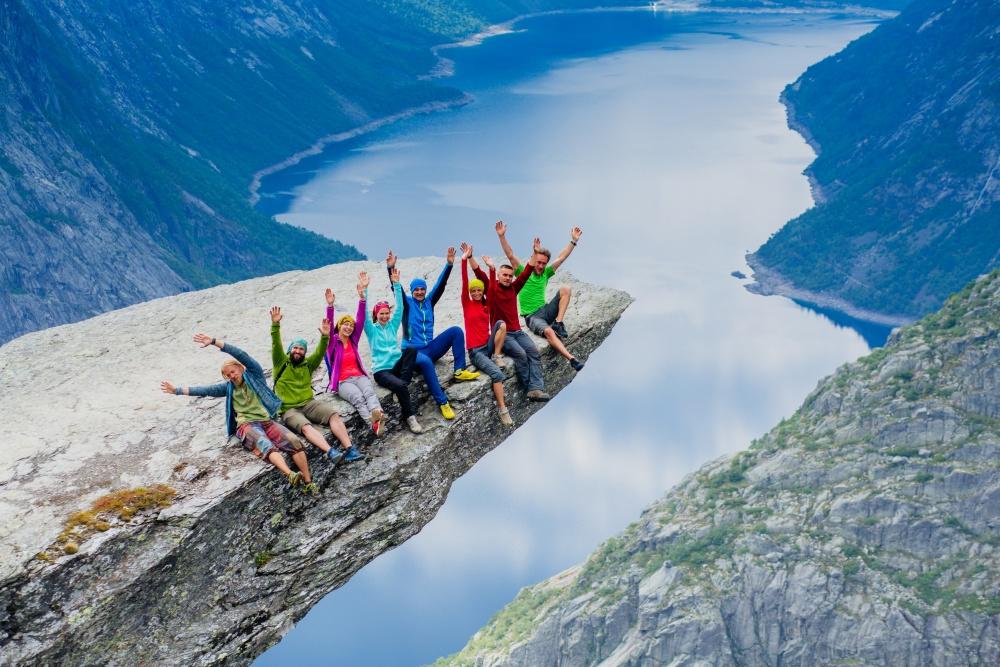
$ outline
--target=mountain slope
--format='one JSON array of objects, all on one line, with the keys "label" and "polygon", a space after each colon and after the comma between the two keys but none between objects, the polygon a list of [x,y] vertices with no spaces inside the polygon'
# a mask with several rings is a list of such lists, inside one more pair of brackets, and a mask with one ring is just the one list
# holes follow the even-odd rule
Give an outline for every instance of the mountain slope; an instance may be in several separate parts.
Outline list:
[{"label": "mountain slope", "polygon": [[54,4],[1,0],[0,9],[0,179],[0,343],[22,333],[167,294],[297,268],[312,268],[362,256],[352,247],[273,220],[250,207],[247,190],[254,173],[312,145],[318,139],[427,102],[461,103],[462,92],[419,78],[437,63],[429,47],[526,11],[591,3],[578,1],[410,0],[345,3],[328,0],[266,0],[202,2],[71,0]]},{"label": "mountain slope", "polygon": [[915,0],[898,16],[807,71],[783,93],[791,124],[817,149],[818,157],[808,170],[818,205],[790,222],[748,258],[762,292],[787,294],[866,317],[900,324],[931,311],[971,279],[1000,265],[1000,145],[996,129],[1000,121],[1000,6],[992,0]]},{"label": "mountain slope", "polygon": [[887,347],[844,367],[822,382],[794,415],[738,455],[704,466],[644,512],[639,521],[600,547],[583,565],[523,591],[457,654],[434,664],[478,667],[556,665],[819,665],[824,664],[991,665],[1000,663],[1000,271],[995,271],[948,300],[942,310],[895,334]]}]

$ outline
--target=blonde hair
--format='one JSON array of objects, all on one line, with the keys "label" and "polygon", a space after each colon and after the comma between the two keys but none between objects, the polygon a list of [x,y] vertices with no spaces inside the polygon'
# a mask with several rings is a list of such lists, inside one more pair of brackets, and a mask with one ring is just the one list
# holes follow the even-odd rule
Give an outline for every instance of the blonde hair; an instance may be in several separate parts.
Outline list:
[{"label": "blonde hair", "polygon": [[228,359],[221,366],[220,372],[225,378],[225,371],[228,367],[235,366],[239,368],[244,371],[246,370],[245,366],[239,362],[234,359]]},{"label": "blonde hair", "polygon": [[339,334],[339,330],[345,321],[350,321],[353,325],[355,322],[355,318],[347,313],[338,319],[336,325],[335,329]]}]

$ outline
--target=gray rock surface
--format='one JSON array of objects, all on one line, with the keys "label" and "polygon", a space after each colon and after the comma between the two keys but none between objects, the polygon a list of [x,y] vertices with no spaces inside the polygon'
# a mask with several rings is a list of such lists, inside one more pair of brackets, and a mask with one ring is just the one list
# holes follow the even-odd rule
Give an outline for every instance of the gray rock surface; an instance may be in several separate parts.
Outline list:
[{"label": "gray rock surface", "polygon": [[888,345],[824,378],[798,411],[743,452],[704,466],[646,510],[624,533],[608,541],[583,564],[537,586],[526,588],[458,653],[434,664],[483,667],[709,665],[1000,665],[1000,274],[997,270],[948,300],[942,310],[894,334]]},{"label": "gray rock surface", "polygon": [[[363,268],[372,275],[372,298],[390,295],[383,263],[353,262],[307,272],[292,272],[149,302],[76,323],[27,335],[0,347],[0,400],[8,409],[0,476],[0,665],[165,665],[244,664],[280,638],[316,602],[376,556],[408,539],[433,517],[447,495],[451,482],[510,434],[497,420],[487,379],[445,386],[458,417],[444,422],[422,384],[415,382],[424,434],[412,435],[398,423],[398,407],[382,398],[390,414],[389,433],[377,442],[350,406],[333,397],[369,462],[332,469],[314,448],[309,461],[321,492],[314,498],[289,489],[283,476],[225,439],[223,400],[167,396],[159,391],[160,379],[188,385],[216,382],[224,355],[192,344],[191,334],[202,331],[240,345],[269,368],[269,306],[282,305],[284,340],[303,335],[314,344],[325,309],[324,287],[334,288],[340,307],[354,313],[356,272]],[[169,507],[138,511],[130,519],[106,518],[108,525],[79,541],[77,554],[66,554],[59,536],[69,518],[109,492],[166,483],[177,493]],[[567,318],[573,348],[585,359],[605,338],[631,300],[625,293],[582,284],[560,273],[574,287],[575,297]],[[457,269],[437,309],[439,328],[461,323]],[[567,363],[543,349],[548,388],[554,395],[573,379]],[[512,377],[506,384],[513,417],[520,426],[542,405],[528,402]],[[404,282],[418,274],[434,280],[443,259],[401,260]],[[450,355],[438,363],[439,376],[450,378]]]}]

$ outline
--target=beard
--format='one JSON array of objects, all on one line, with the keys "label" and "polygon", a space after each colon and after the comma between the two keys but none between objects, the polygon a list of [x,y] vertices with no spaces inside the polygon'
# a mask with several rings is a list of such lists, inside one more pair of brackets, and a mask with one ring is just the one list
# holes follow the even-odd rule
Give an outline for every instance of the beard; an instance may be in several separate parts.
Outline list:
[{"label": "beard", "polygon": [[292,352],[289,357],[293,365],[301,364],[305,357],[305,354],[300,352]]}]

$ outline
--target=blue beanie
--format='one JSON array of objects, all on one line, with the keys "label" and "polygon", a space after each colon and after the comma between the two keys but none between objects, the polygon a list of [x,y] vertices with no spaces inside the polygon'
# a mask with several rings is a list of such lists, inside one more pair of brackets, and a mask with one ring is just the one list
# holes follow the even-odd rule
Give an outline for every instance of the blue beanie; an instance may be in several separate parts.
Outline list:
[{"label": "blue beanie", "polygon": [[290,342],[286,351],[287,354],[290,354],[293,347],[299,346],[302,347],[304,351],[308,351],[307,340],[299,338],[301,339],[296,339]]},{"label": "blue beanie", "polygon": [[427,289],[427,284],[425,280],[421,278],[414,278],[410,284],[410,290],[411,292],[416,289],[421,288],[425,290]]}]

